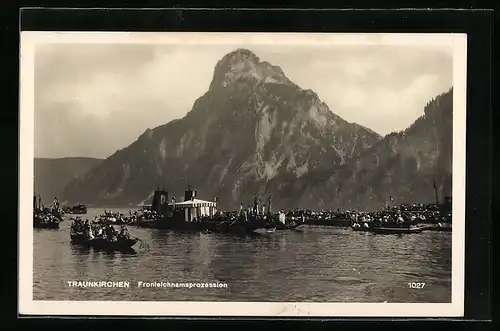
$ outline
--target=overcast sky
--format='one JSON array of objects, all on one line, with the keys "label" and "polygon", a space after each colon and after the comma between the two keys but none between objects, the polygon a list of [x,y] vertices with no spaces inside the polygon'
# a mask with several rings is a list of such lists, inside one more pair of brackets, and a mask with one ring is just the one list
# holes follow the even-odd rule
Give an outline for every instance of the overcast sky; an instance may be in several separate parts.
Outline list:
[{"label": "overcast sky", "polygon": [[224,55],[238,48],[247,48],[254,52],[260,59],[281,67],[287,77],[303,88],[314,90],[333,112],[350,122],[359,123],[383,135],[406,128],[423,113],[423,108],[428,101],[452,87],[452,56],[450,47],[394,46],[346,46],[194,45],[166,45],[47,44],[37,46],[35,60],[35,157],[87,156],[104,158],[132,143],[144,131],[184,116],[192,107],[195,100],[208,90],[215,65]]}]

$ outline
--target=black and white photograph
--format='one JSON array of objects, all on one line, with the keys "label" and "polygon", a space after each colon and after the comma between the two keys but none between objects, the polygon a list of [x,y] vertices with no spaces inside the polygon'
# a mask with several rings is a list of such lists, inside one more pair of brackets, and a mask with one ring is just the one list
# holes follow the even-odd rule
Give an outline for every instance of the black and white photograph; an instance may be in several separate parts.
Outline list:
[{"label": "black and white photograph", "polygon": [[67,315],[264,316],[462,316],[464,295],[466,34],[206,33],[152,32],[21,32],[20,133],[20,246],[19,297],[21,313]]}]

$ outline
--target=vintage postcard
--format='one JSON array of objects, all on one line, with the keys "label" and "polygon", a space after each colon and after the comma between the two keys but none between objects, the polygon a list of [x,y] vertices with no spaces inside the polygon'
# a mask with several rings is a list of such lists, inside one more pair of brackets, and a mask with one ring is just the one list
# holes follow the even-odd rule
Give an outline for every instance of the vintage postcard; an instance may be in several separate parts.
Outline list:
[{"label": "vintage postcard", "polygon": [[442,317],[464,316],[466,65],[466,34],[389,34],[215,33],[21,32],[19,314],[70,315],[345,317],[349,316]]}]

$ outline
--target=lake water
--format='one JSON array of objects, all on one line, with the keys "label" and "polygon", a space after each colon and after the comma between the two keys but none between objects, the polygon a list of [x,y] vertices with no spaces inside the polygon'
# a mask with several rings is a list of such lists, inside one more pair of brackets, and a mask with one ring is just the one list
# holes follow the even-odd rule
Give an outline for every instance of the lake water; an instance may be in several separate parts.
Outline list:
[{"label": "lake water", "polygon": [[[58,230],[34,229],[34,300],[189,301],[279,301],[336,302],[451,302],[451,233],[441,232],[423,232],[419,234],[395,235],[380,235],[358,232],[343,228],[302,226],[301,231],[287,231],[265,234],[255,237],[200,233],[176,233],[172,231],[128,227],[130,234],[148,244],[148,248],[141,247],[134,253],[112,253],[80,248],[71,244],[69,234],[70,220],[65,220]],[[193,283],[227,283],[227,288],[140,288],[136,285],[140,281],[146,282]],[[77,288],[68,286],[68,281],[130,281],[130,288]],[[89,209],[88,215],[80,215],[89,219],[102,213],[104,209]],[[408,288],[408,282],[426,282],[423,289]]]}]

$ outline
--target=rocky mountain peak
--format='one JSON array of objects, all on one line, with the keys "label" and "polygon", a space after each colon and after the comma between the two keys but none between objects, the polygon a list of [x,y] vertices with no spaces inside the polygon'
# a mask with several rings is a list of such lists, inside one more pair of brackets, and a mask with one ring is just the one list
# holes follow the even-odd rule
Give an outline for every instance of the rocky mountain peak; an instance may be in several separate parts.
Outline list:
[{"label": "rocky mountain peak", "polygon": [[218,88],[228,88],[236,82],[242,82],[255,84],[264,83],[292,84],[284,74],[281,68],[273,65],[267,62],[261,62],[258,56],[248,49],[238,49],[227,54],[216,64],[213,79],[210,88],[212,90]]},{"label": "rocky mountain peak", "polygon": [[259,63],[260,61],[259,57],[254,53],[251,51],[247,49],[239,48],[227,54],[222,58],[220,62],[225,63],[230,63],[232,64],[245,61],[256,63]]}]

